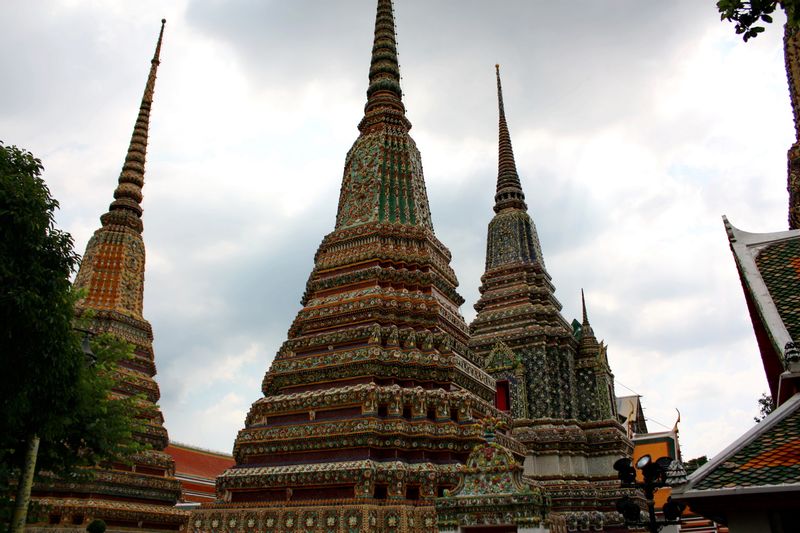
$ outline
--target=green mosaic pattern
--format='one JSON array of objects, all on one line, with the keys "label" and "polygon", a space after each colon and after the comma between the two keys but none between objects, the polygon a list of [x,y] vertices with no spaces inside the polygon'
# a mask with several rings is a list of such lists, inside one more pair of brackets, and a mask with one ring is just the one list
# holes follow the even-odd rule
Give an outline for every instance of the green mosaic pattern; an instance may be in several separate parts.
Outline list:
[{"label": "green mosaic pattern", "polygon": [[[756,263],[780,315],[791,337],[797,342],[800,338],[800,239],[794,239],[771,245],[760,252],[756,258]],[[782,351],[784,346],[777,347]]]},{"label": "green mosaic pattern", "polygon": [[432,225],[420,154],[413,140],[407,133],[398,133],[386,128],[363,134],[355,142],[347,156],[341,189],[336,228],[347,228],[370,222],[387,222],[422,226],[432,230]]},{"label": "green mosaic pattern", "polygon": [[711,473],[696,485],[695,490],[709,490],[738,487],[748,487],[800,483],[800,409],[790,415],[733,455],[728,460],[716,467]]}]

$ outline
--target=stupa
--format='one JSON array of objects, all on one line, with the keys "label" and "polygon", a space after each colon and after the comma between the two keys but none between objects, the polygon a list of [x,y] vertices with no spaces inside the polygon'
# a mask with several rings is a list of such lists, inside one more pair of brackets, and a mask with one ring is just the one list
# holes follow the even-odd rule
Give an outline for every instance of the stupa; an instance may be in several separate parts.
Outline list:
[{"label": "stupa", "polygon": [[540,482],[553,498],[553,511],[563,515],[570,529],[610,530],[622,525],[613,502],[622,495],[613,463],[616,459],[631,455],[633,446],[617,419],[613,377],[608,363],[606,346],[597,340],[590,324],[584,300],[582,322],[571,325],[560,313],[561,305],[554,295],[555,288],[546,269],[535,225],[528,211],[516,165],[505,112],[498,64],[496,69],[499,116],[499,152],[494,214],[488,228],[485,272],[481,279],[480,298],[475,305],[477,315],[471,324],[469,345],[477,363],[497,381],[498,406],[513,416],[513,436],[526,445],[525,475]]},{"label": "stupa", "polygon": [[[469,330],[458,308],[464,301],[456,290],[458,283],[450,264],[451,253],[434,235],[419,150],[410,135],[402,97],[391,0],[378,0],[365,113],[358,126],[360,134],[346,156],[335,227],[318,248],[299,312],[262,383],[263,397],[253,404],[233,448],[236,464],[217,478],[217,501],[193,513],[189,526],[192,531],[437,532],[437,497],[451,497],[444,503],[449,521],[464,519],[479,525],[488,500],[463,484],[469,456],[471,479],[482,479],[480,467],[506,478],[506,512],[491,516],[491,520],[543,525],[549,502],[541,490],[522,482],[514,466],[525,456],[523,445],[504,434],[511,418],[494,407],[495,380],[468,359]],[[479,459],[488,453],[495,461]],[[512,503],[518,491],[524,498]]]},{"label": "stupa", "polygon": [[143,315],[145,252],[141,206],[150,115],[164,29],[163,20],[137,118],[125,160],[109,210],[101,216],[101,226],[92,236],[87,246],[74,286],[85,291],[85,297],[75,305],[81,324],[93,333],[110,333],[134,345],[134,358],[119,362],[118,380],[112,394],[122,396],[141,395],[139,417],[145,420],[144,428],[133,437],[151,448],[131,458],[130,464],[119,463],[95,469],[91,481],[78,483],[73,480],[50,479],[35,484],[33,499],[47,511],[48,519],[41,527],[82,531],[92,519],[103,519],[111,531],[122,529],[153,531],[182,529],[189,514],[173,507],[181,494],[180,483],[174,478],[174,460],[162,450],[168,445],[168,436],[157,402],[161,393],[154,379],[156,373],[152,328]]}]

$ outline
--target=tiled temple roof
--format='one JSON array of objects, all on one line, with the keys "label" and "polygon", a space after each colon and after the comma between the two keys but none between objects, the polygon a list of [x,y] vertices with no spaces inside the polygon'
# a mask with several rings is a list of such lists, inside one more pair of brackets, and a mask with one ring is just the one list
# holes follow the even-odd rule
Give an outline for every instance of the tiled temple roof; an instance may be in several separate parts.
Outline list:
[{"label": "tiled temple roof", "polygon": [[723,216],[731,248],[735,258],[768,381],[774,398],[777,394],[779,376],[784,370],[783,353],[788,343],[800,339],[800,230],[758,234],[745,232],[735,227]]},{"label": "tiled temple roof", "polygon": [[174,442],[170,442],[169,446],[163,450],[167,453],[175,460],[175,467],[176,475],[187,474],[185,475],[199,476],[213,480],[226,469],[235,464],[232,455],[198,448]]},{"label": "tiled temple roof", "polygon": [[769,245],[759,252],[755,259],[760,273],[765,282],[777,310],[790,336],[794,339],[800,339],[800,238],[792,240],[780,241]]},{"label": "tiled temple roof", "polygon": [[738,439],[717,456],[693,473],[689,478],[689,483],[680,490],[684,497],[713,496],[736,493],[761,492],[768,490],[800,491],[800,395],[796,395]]}]

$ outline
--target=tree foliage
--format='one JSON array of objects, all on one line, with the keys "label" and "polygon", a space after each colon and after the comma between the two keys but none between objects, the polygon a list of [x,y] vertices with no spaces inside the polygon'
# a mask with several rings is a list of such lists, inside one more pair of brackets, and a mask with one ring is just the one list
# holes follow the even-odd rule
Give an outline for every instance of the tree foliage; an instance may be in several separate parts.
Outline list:
[{"label": "tree foliage", "polygon": [[89,365],[81,346],[82,336],[73,327],[75,294],[68,279],[80,263],[70,234],[55,228],[54,212],[59,206],[41,177],[43,166],[31,153],[13,146],[7,147],[0,141],[0,421],[0,494],[6,494],[9,480],[14,478],[22,463],[27,441],[34,434],[40,438],[38,468],[65,476],[77,467],[128,455],[142,449],[131,437],[136,427],[136,398],[115,399],[112,392],[117,361],[131,353],[130,345],[105,334],[92,340],[97,363]]},{"label": "tree foliage", "polygon": [[772,396],[765,393],[762,393],[761,397],[758,399],[759,411],[759,415],[756,417],[754,417],[754,421],[758,423],[765,419],[774,409],[774,406]]},{"label": "tree foliage", "polygon": [[117,379],[118,361],[132,357],[133,345],[107,333],[92,338],[91,347],[97,361],[91,365],[82,365],[80,374],[74,385],[74,390],[69,406],[69,415],[64,419],[63,431],[57,441],[43,441],[40,447],[39,457],[46,470],[59,475],[76,474],[76,467],[98,464],[108,460],[126,461],[133,454],[144,449],[133,437],[135,431],[144,429],[144,423],[135,416],[142,414],[137,396],[119,396],[112,392]]},{"label": "tree foliage", "polygon": [[94,519],[86,528],[87,533],[104,533],[107,527],[105,522],[100,519]]},{"label": "tree foliage", "polygon": [[717,5],[722,20],[727,20],[735,23],[735,30],[737,34],[741,34],[745,42],[766,30],[762,23],[773,23],[773,13],[779,8],[785,12],[787,17],[787,25],[793,30],[800,28],[800,0],[718,0]]},{"label": "tree foliage", "polygon": [[708,462],[708,457],[704,455],[699,457],[688,460],[683,463],[684,468],[688,475],[692,473],[700,467]]},{"label": "tree foliage", "polygon": [[69,276],[78,265],[79,258],[72,250],[72,240],[69,234],[54,228],[54,211],[59,207],[40,176],[42,169],[41,162],[26,151],[0,144],[0,378],[3,382],[4,393],[0,399],[0,416],[6,425],[1,437],[11,434],[24,438],[33,431],[47,436],[61,424],[50,415],[62,411],[61,400],[66,395],[82,365],[82,356],[72,328],[72,298]]}]

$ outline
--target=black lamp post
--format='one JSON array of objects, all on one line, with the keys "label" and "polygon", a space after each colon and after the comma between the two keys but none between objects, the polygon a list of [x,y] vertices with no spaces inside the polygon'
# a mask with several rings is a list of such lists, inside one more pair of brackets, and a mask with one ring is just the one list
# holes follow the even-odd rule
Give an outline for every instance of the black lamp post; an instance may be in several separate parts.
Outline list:
[{"label": "black lamp post", "polygon": [[79,330],[84,334],[81,345],[82,351],[84,355],[86,364],[89,368],[95,365],[97,361],[97,356],[93,352],[91,348],[90,342],[91,332],[87,330],[83,330]]},{"label": "black lamp post", "polygon": [[[617,472],[623,487],[634,487],[642,489],[645,495],[648,514],[648,520],[642,520],[640,507],[628,496],[624,496],[616,502],[617,511],[622,515],[627,526],[644,526],[652,533],[658,533],[664,526],[679,524],[681,515],[687,505],[675,502],[668,498],[662,509],[664,520],[656,520],[654,494],[660,488],[667,486],[667,475],[673,459],[669,457],[662,457],[654,462],[650,455],[644,455],[637,461],[635,469],[630,458],[621,458],[614,463],[613,467]],[[643,482],[636,482],[636,469],[642,472]]]}]

